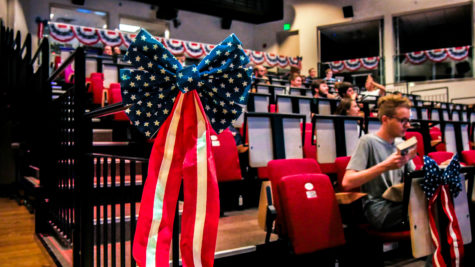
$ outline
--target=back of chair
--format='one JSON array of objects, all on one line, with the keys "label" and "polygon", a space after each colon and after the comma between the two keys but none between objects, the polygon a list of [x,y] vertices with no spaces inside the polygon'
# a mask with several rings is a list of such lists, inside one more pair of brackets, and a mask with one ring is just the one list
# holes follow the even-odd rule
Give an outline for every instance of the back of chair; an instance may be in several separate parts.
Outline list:
[{"label": "back of chair", "polygon": [[295,254],[299,254],[310,253],[319,250],[338,246],[344,244],[345,240],[339,208],[336,200],[332,185],[328,176],[324,174],[296,174],[298,175],[284,176],[278,186],[282,201],[282,209],[285,215],[285,222],[287,229],[289,238],[292,244]]},{"label": "back of chair", "polygon": [[406,132],[405,136],[406,140],[412,138],[413,136],[416,137],[417,141],[417,150],[418,156],[423,162],[423,157],[425,154],[423,137],[421,133],[417,132]]},{"label": "back of chair", "polygon": [[239,161],[238,151],[236,145],[232,132],[228,129],[227,129],[217,136],[218,140],[213,141],[212,149],[215,162],[216,169],[216,173],[218,182],[234,181],[242,179],[241,171]]},{"label": "back of chair", "polygon": [[321,173],[321,169],[315,159],[281,159],[279,160],[273,160],[269,161],[267,167],[268,177],[271,182],[273,195],[273,202],[277,212],[276,227],[279,234],[286,235],[283,218],[282,213],[280,199],[279,195],[274,192],[278,192],[277,187],[283,177],[291,175],[309,173]]},{"label": "back of chair", "polygon": [[436,161],[437,164],[439,165],[445,161],[450,159],[453,157],[454,153],[450,152],[442,151],[438,151],[434,152],[428,153],[428,156]]}]

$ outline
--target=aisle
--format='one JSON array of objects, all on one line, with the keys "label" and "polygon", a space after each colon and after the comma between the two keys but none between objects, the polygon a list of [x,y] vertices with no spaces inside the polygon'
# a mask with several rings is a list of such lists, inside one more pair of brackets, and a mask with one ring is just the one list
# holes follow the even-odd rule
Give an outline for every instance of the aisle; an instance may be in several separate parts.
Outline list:
[{"label": "aisle", "polygon": [[35,238],[34,231],[34,215],[29,213],[27,209],[23,206],[18,205],[16,201],[6,198],[0,198],[0,266],[39,266],[43,267],[50,266],[56,266],[50,257],[46,255],[46,252],[42,250],[39,241]]}]

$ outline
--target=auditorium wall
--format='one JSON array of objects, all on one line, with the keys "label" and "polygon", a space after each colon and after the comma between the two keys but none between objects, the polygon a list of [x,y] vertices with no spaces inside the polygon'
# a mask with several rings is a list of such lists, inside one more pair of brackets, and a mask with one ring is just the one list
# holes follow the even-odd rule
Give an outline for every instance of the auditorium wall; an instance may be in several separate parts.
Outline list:
[{"label": "auditorium wall", "polygon": [[[286,0],[284,7],[284,19],[280,21],[257,25],[254,31],[255,36],[254,45],[257,50],[264,50],[269,52],[278,53],[279,49],[276,37],[276,32],[282,31],[283,23],[291,23],[291,31],[298,30],[300,38],[300,55],[303,56],[302,69],[302,73],[306,75],[308,68],[315,67],[319,59],[319,48],[317,45],[317,27],[337,24],[371,20],[384,18],[384,39],[385,77],[386,83],[394,83],[394,65],[392,59],[395,51],[394,44],[394,38],[392,20],[393,16],[430,9],[470,3],[473,1],[461,0],[400,0],[396,1],[364,0],[353,1],[349,0],[322,0],[318,1],[302,0]],[[448,86],[450,90],[449,97],[464,97],[470,95],[475,95],[474,90],[463,90],[463,89],[475,87],[475,80],[471,79],[467,80],[446,82],[448,81],[425,84],[416,84],[416,87],[426,87],[431,86],[435,87]],[[354,18],[343,18],[342,7],[349,5],[353,6]]]},{"label": "auditorium wall", "polygon": [[[75,7],[82,7],[90,9],[108,12],[109,17],[108,28],[114,29],[119,27],[120,16],[134,17],[139,19],[150,20],[155,19],[156,10],[151,10],[151,5],[132,1],[86,0],[84,6],[76,6],[71,4],[71,0],[15,0],[21,2],[23,7],[30,32],[36,36],[37,32],[35,18],[38,17],[45,19],[49,19],[49,8],[51,4]],[[221,29],[221,20],[217,17],[184,11],[178,11],[178,18],[182,23],[177,29],[170,25],[170,37],[178,39],[209,43],[217,43],[223,40],[231,33],[235,33],[246,48],[253,49],[254,40],[254,25],[238,21],[232,21],[231,30],[225,30]]]},{"label": "auditorium wall", "polygon": [[0,0],[0,19],[4,22],[2,23],[6,24],[7,16],[7,0]]}]

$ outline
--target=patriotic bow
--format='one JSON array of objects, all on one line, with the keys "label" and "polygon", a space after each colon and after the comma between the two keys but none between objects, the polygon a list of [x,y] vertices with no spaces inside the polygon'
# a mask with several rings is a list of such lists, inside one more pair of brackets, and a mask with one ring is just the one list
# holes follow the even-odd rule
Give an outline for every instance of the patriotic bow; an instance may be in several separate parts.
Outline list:
[{"label": "patriotic bow", "polygon": [[[450,250],[451,266],[460,266],[464,254],[464,250],[462,236],[455,211],[453,200],[462,190],[460,175],[460,164],[456,154],[444,171],[440,169],[435,161],[429,157],[424,156],[424,165],[423,169],[425,173],[424,178],[421,184],[422,188],[428,199],[428,204],[429,224],[431,233],[432,241],[436,249],[433,255],[433,266],[439,267],[449,265],[445,261],[442,255],[439,234],[446,234]],[[448,221],[447,229],[441,229],[441,233],[438,232],[435,220],[436,215],[435,206],[439,197],[443,211],[439,211],[441,215],[445,214]]]},{"label": "patriotic bow", "polygon": [[123,103],[128,107],[126,111],[127,115],[137,128],[148,137],[153,137],[169,115],[171,111],[179,90],[185,93],[196,89],[200,98],[206,113],[214,130],[219,133],[228,127],[242,112],[242,107],[238,104],[245,104],[251,84],[252,69],[245,67],[249,60],[242,48],[241,43],[233,33],[213,49],[197,66],[193,65],[185,67],[158,41],[149,33],[145,30],[141,30],[130,47],[124,58],[126,61],[130,61],[137,70],[123,69],[120,72]]},{"label": "patriotic bow", "polygon": [[427,198],[430,199],[435,193],[437,189],[441,185],[448,184],[451,195],[456,198],[461,191],[462,187],[460,177],[460,165],[457,154],[455,155],[448,166],[443,170],[440,169],[435,161],[431,158],[427,156],[424,156],[424,165],[423,169],[425,173],[424,179],[421,184],[422,188],[425,193]]},{"label": "patriotic bow", "polygon": [[120,70],[123,102],[127,107],[126,113],[137,128],[148,137],[156,137],[150,156],[147,177],[143,190],[140,211],[133,243],[133,255],[139,266],[148,267],[155,266],[162,267],[169,266],[169,250],[172,236],[174,216],[182,183],[184,203],[181,218],[180,250],[184,267],[213,267],[219,215],[219,194],[210,137],[211,126],[219,133],[230,125],[242,112],[241,104],[245,103],[251,83],[251,69],[244,66],[250,61],[242,49],[240,41],[233,35],[228,37],[197,65],[183,67],[167,49],[145,30],[141,30],[127,52],[125,59],[131,61],[137,70]]}]

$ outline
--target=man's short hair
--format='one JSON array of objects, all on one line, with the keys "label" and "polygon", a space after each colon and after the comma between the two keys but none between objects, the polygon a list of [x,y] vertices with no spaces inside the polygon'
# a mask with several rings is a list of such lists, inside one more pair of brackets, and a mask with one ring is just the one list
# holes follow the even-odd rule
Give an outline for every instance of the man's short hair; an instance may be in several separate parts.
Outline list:
[{"label": "man's short hair", "polygon": [[346,94],[349,88],[353,88],[355,86],[349,82],[342,82],[342,83],[336,86],[336,87],[341,98],[347,97]]},{"label": "man's short hair", "polygon": [[308,71],[309,73],[313,70],[314,70],[316,69],[312,67],[312,69],[311,67]]},{"label": "man's short hair", "polygon": [[408,98],[398,95],[394,95],[390,94],[392,95],[387,95],[379,98],[378,103],[378,117],[380,121],[382,120],[382,116],[385,115],[388,117],[392,117],[395,115],[396,109],[396,108],[400,107],[404,107],[409,109],[411,107],[411,103]]},{"label": "man's short hair", "polygon": [[331,68],[327,68],[325,71],[325,75],[326,74],[331,71],[333,70]]},{"label": "man's short hair", "polygon": [[321,84],[326,84],[326,81],[322,79],[317,79],[319,80],[314,80],[311,84],[311,88],[314,89],[316,88],[319,89]]}]

